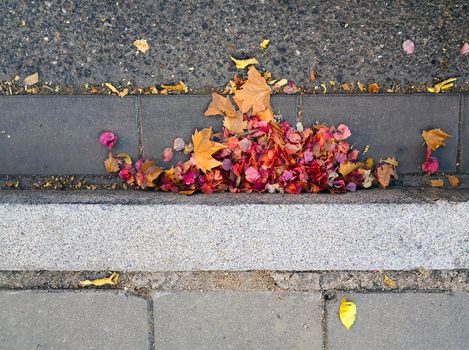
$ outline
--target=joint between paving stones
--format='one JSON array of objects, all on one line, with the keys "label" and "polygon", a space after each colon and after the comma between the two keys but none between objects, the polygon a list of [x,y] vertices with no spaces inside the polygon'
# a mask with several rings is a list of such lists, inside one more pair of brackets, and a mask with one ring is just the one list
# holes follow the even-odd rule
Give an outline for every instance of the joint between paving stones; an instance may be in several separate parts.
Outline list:
[{"label": "joint between paving stones", "polygon": [[148,298],[147,301],[148,321],[148,329],[149,335],[150,349],[155,350],[156,350],[155,331],[154,309],[154,305],[153,298]]},{"label": "joint between paving stones", "polygon": [[140,159],[144,157],[143,132],[143,127],[141,111],[141,97],[138,95],[135,101],[136,125],[137,127],[138,153]]},{"label": "joint between paving stones", "polygon": [[457,159],[456,166],[457,172],[461,172],[463,168],[464,146],[464,129],[465,125],[464,110],[464,94],[460,94],[459,114],[458,127],[458,134],[457,155]]}]

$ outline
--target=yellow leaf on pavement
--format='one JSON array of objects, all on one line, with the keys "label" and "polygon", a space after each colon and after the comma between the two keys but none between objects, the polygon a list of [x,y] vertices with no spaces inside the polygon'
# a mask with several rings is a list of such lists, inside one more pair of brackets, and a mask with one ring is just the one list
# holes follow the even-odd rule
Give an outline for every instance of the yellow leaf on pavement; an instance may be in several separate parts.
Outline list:
[{"label": "yellow leaf on pavement", "polygon": [[341,164],[340,163],[339,172],[344,176],[346,176],[347,175],[358,168],[360,165],[357,163],[353,163],[349,161],[346,162]]},{"label": "yellow leaf on pavement", "polygon": [[115,272],[113,272],[109,277],[92,280],[86,280],[80,281],[80,286],[84,287],[85,286],[94,285],[92,286],[112,285],[116,285],[118,282],[119,277],[119,273]]},{"label": "yellow leaf on pavement", "polygon": [[116,158],[113,157],[111,153],[109,153],[108,160],[107,158],[104,162],[105,168],[108,173],[111,173],[119,171],[119,164]]},{"label": "yellow leaf on pavement", "polygon": [[114,87],[111,83],[105,83],[105,85],[110,91],[114,93],[119,94],[119,93],[118,89]]},{"label": "yellow leaf on pavement", "polygon": [[375,93],[379,92],[379,85],[376,83],[372,83],[368,84],[368,92],[371,93]]},{"label": "yellow leaf on pavement", "polygon": [[339,309],[339,316],[342,323],[345,327],[348,331],[349,330],[355,321],[356,317],[356,307],[355,303],[352,302],[342,298],[341,303]]},{"label": "yellow leaf on pavement", "polygon": [[446,175],[448,181],[453,188],[457,188],[460,180],[459,181],[459,177],[452,175]]},{"label": "yellow leaf on pavement", "polygon": [[390,277],[385,274],[383,274],[383,280],[385,284],[391,287],[394,287],[396,285],[396,281]]},{"label": "yellow leaf on pavement", "polygon": [[427,88],[427,91],[434,93],[438,93],[443,90],[446,90],[454,86],[453,82],[457,80],[457,78],[450,78],[434,85],[433,87]]},{"label": "yellow leaf on pavement", "polygon": [[260,47],[264,49],[266,49],[266,48],[268,45],[270,41],[271,40],[266,39],[264,40],[260,43]]},{"label": "yellow leaf on pavement", "polygon": [[173,85],[168,85],[162,84],[161,87],[169,91],[182,91],[187,92],[188,90],[188,89],[184,82],[180,81],[177,84]]},{"label": "yellow leaf on pavement", "polygon": [[449,137],[451,136],[438,128],[439,129],[435,129],[427,130],[423,131],[421,135],[427,145],[430,149],[434,151],[435,150],[439,147],[441,146],[445,146],[445,144],[444,140]]},{"label": "yellow leaf on pavement", "polygon": [[431,186],[434,187],[440,187],[444,186],[444,183],[442,179],[432,179],[431,182]]},{"label": "yellow leaf on pavement", "polygon": [[146,39],[141,39],[139,40],[135,40],[133,43],[133,44],[137,49],[139,51],[143,53],[147,52],[148,51],[150,47]]},{"label": "yellow leaf on pavement", "polygon": [[39,76],[37,72],[28,76],[24,79],[24,84],[30,86],[28,85],[33,85],[37,83],[39,80]]},{"label": "yellow leaf on pavement", "polygon": [[118,94],[119,97],[123,97],[127,95],[128,95],[129,90],[127,89],[129,88],[125,88],[120,92]]},{"label": "yellow leaf on pavement", "polygon": [[365,89],[364,84],[359,81],[357,81],[357,85],[359,90],[361,91],[359,92],[363,92]]},{"label": "yellow leaf on pavement", "polygon": [[222,149],[226,148],[226,146],[216,142],[210,140],[212,133],[212,128],[206,128],[198,132],[197,128],[192,136],[192,141],[194,148],[193,156],[195,160],[198,167],[205,173],[209,170],[222,164],[222,163],[212,157],[214,153]]},{"label": "yellow leaf on pavement", "polygon": [[228,129],[231,132],[238,134],[243,132],[247,127],[247,121],[243,120],[243,115],[240,113],[237,117],[233,118],[226,116],[224,119],[223,123],[224,127]]},{"label": "yellow leaf on pavement", "polygon": [[233,97],[235,101],[242,113],[248,113],[250,110],[253,115],[266,110],[271,107],[270,102],[270,95],[271,91],[264,77],[259,73],[255,67],[251,66],[248,71],[246,82],[240,88],[236,90]]},{"label": "yellow leaf on pavement", "polygon": [[237,118],[238,114],[231,100],[228,96],[223,96],[213,91],[212,96],[212,100],[209,105],[207,109],[204,113],[204,116],[222,115],[231,118]]},{"label": "yellow leaf on pavement", "polygon": [[256,58],[242,59],[235,59],[234,57],[230,56],[229,56],[231,59],[235,64],[237,69],[243,69],[250,65],[258,64],[259,63]]}]

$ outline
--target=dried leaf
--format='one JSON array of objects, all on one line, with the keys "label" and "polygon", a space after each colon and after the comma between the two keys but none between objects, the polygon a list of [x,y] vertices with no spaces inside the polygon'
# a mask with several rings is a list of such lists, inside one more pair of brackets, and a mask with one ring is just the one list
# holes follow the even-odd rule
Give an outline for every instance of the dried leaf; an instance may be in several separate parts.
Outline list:
[{"label": "dried leaf", "polygon": [[117,90],[113,85],[109,83],[105,83],[105,85],[110,91],[114,93],[119,94],[118,88]]},{"label": "dried leaf", "polygon": [[444,183],[442,179],[432,179],[431,182],[431,186],[434,187],[440,187],[444,186]]},{"label": "dried leaf", "polygon": [[163,151],[163,161],[166,162],[170,162],[173,157],[173,153],[171,148],[165,148]]},{"label": "dried leaf", "polygon": [[198,132],[197,128],[192,136],[192,142],[194,146],[194,151],[193,156],[195,160],[198,167],[205,173],[209,170],[222,164],[211,156],[216,152],[222,149],[226,148],[226,146],[211,140],[212,130],[211,128],[206,128],[199,131]]},{"label": "dried leaf", "polygon": [[178,151],[178,152],[183,150],[185,146],[185,143],[183,139],[179,137],[175,139],[173,145],[174,150]]},{"label": "dried leaf", "polygon": [[284,78],[276,81],[273,82],[275,82],[274,84],[274,88],[278,89],[279,88],[287,84],[288,82],[288,80]]},{"label": "dried leaf", "polygon": [[128,95],[129,91],[128,88],[125,88],[120,92],[118,94],[119,97],[123,97],[127,95]]},{"label": "dried leaf", "polygon": [[361,91],[359,92],[363,92],[365,90],[365,86],[359,81],[357,81],[357,85],[359,90]]},{"label": "dried leaf", "polygon": [[132,164],[132,162],[131,158],[129,154],[125,152],[121,152],[116,155],[116,158],[122,158],[126,164]]},{"label": "dried leaf", "polygon": [[396,281],[390,277],[385,274],[383,274],[383,282],[387,285],[391,287],[394,287],[396,285]]},{"label": "dried leaf", "polygon": [[399,164],[395,158],[396,157],[389,157],[383,160],[381,160],[382,163],[386,163],[394,166],[398,166],[398,164]]},{"label": "dried leaf", "polygon": [[220,115],[225,116],[231,118],[237,118],[238,114],[231,100],[228,96],[223,96],[213,91],[212,96],[212,100],[204,114],[204,116],[209,116]]},{"label": "dried leaf", "polygon": [[150,47],[146,39],[141,39],[139,40],[135,40],[133,43],[133,44],[137,49],[139,51],[143,53],[147,52],[148,51]]},{"label": "dried leaf", "polygon": [[349,330],[355,321],[356,317],[356,304],[352,302],[342,298],[341,303],[339,309],[339,316],[342,323],[345,327],[348,331]]},{"label": "dried leaf", "polygon": [[459,177],[451,175],[446,175],[448,181],[453,188],[457,188],[459,184]]},{"label": "dried leaf", "polygon": [[262,121],[266,121],[269,122],[273,120],[274,115],[272,110],[271,107],[270,107],[265,110],[257,113],[257,114]]},{"label": "dried leaf", "polygon": [[235,64],[237,69],[243,69],[250,65],[258,64],[259,63],[256,58],[242,59],[238,60],[231,56],[229,56],[231,59]]},{"label": "dried leaf", "polygon": [[443,90],[446,90],[454,86],[453,82],[457,80],[457,78],[449,78],[437,84],[436,84],[432,87],[427,89],[428,92],[437,93],[438,93]]},{"label": "dried leaf", "polygon": [[404,50],[407,54],[413,54],[415,47],[414,42],[411,40],[405,40],[402,45],[402,46]]},{"label": "dried leaf", "polygon": [[379,85],[376,83],[371,83],[369,84],[368,85],[368,93],[375,93],[379,92]]},{"label": "dried leaf", "polygon": [[39,76],[37,72],[27,76],[24,80],[24,84],[30,86],[36,84],[39,80]]},{"label": "dried leaf", "polygon": [[266,39],[264,40],[260,43],[260,47],[264,49],[266,49],[270,41],[271,40]]},{"label": "dried leaf", "polygon": [[351,85],[347,83],[343,83],[340,85],[343,90],[347,92],[352,92],[353,90],[354,89],[350,86]]},{"label": "dried leaf", "polygon": [[119,170],[119,164],[117,159],[113,157],[111,153],[109,153],[108,160],[107,158],[104,162],[105,168],[108,173],[112,173],[120,171]]},{"label": "dried leaf", "polygon": [[161,87],[166,90],[169,91],[182,91],[187,92],[188,90],[188,89],[184,82],[180,81],[176,84],[172,85],[168,85],[162,84]]},{"label": "dried leaf", "polygon": [[248,71],[248,77],[245,83],[240,88],[236,90],[233,98],[238,106],[242,113],[247,113],[251,111],[252,114],[256,114],[270,108],[270,89],[265,80],[255,67],[251,66]]},{"label": "dried leaf", "polygon": [[358,169],[359,165],[358,163],[353,163],[349,161],[346,162],[341,164],[340,163],[339,172],[344,176],[345,176],[357,169]]},{"label": "dried leaf", "polygon": [[237,117],[233,118],[226,116],[224,119],[223,123],[224,127],[228,129],[231,132],[237,134],[242,133],[247,127],[247,121],[244,120],[242,114],[239,114]]},{"label": "dried leaf", "polygon": [[309,76],[308,78],[310,82],[316,80],[314,69],[311,67],[309,72]]},{"label": "dried leaf", "polygon": [[389,185],[391,177],[396,178],[397,178],[397,173],[396,173],[394,165],[384,163],[384,164],[379,165],[376,169],[375,174],[375,176],[379,184],[382,188],[387,188]]},{"label": "dried leaf", "polygon": [[469,53],[469,43],[465,42],[463,46],[460,49],[460,51],[461,55],[465,55]]},{"label": "dried leaf", "polygon": [[445,144],[444,140],[449,137],[451,136],[438,128],[434,129],[428,130],[423,131],[421,135],[428,147],[433,151],[437,149],[437,148],[441,146],[445,146]]},{"label": "dried leaf", "polygon": [[116,285],[118,282],[119,277],[119,273],[115,272],[113,272],[109,277],[92,280],[84,280],[79,283],[82,287],[91,285],[95,286],[112,285]]}]

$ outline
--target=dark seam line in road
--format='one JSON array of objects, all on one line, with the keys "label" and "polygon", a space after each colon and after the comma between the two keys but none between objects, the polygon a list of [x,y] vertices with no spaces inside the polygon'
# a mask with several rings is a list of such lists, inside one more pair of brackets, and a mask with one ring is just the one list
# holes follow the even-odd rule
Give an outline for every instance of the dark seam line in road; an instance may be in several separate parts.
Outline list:
[{"label": "dark seam line in road", "polygon": [[457,151],[456,168],[458,172],[460,172],[462,168],[463,164],[462,166],[464,151],[463,147],[464,141],[464,126],[465,122],[464,117],[464,94],[460,94],[459,114],[458,127],[458,138]]},{"label": "dark seam line in road", "polygon": [[[303,110],[302,101],[302,94],[299,94],[296,99],[296,109],[297,113],[296,118],[296,123],[302,123],[302,108]],[[294,127],[296,128],[296,124]]]},{"label": "dark seam line in road", "polygon": [[135,114],[136,120],[137,131],[138,147],[138,152],[139,158],[143,158],[144,156],[143,134],[142,120],[141,111],[141,99],[138,95],[135,101],[135,108],[136,116]]},{"label": "dark seam line in road", "polygon": [[322,308],[321,312],[321,316],[322,338],[322,348],[323,350],[327,350],[328,346],[328,341],[327,320],[327,316],[328,318],[327,311],[327,303],[324,292],[322,292],[321,295],[321,308]]},{"label": "dark seam line in road", "polygon": [[147,306],[148,313],[149,336],[150,344],[150,349],[152,350],[156,350],[155,334],[154,315],[154,303],[152,298],[148,298],[148,308]]}]

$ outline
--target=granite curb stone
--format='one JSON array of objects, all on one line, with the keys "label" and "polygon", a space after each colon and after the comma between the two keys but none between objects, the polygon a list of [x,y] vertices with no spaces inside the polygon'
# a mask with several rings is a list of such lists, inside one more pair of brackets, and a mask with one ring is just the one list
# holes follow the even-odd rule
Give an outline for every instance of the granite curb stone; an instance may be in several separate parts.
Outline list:
[{"label": "granite curb stone", "polygon": [[141,298],[133,296],[127,296],[120,292],[108,291],[35,291],[30,290],[12,291],[1,290],[0,296],[0,350],[23,349],[57,349],[64,350],[89,349],[112,350],[116,349],[129,350],[150,350],[151,335],[149,325],[149,318],[147,301]]},{"label": "granite curb stone", "polygon": [[462,126],[462,133],[461,138],[462,136],[461,152],[462,158],[461,171],[469,173],[469,94],[462,94],[462,104],[463,110],[461,114],[464,122]]},{"label": "granite curb stone", "polygon": [[154,295],[155,339],[156,349],[162,350],[178,349],[182,350],[251,349],[266,350],[301,349],[322,350],[321,293],[282,293],[260,292],[174,292],[166,293],[158,292]]}]

